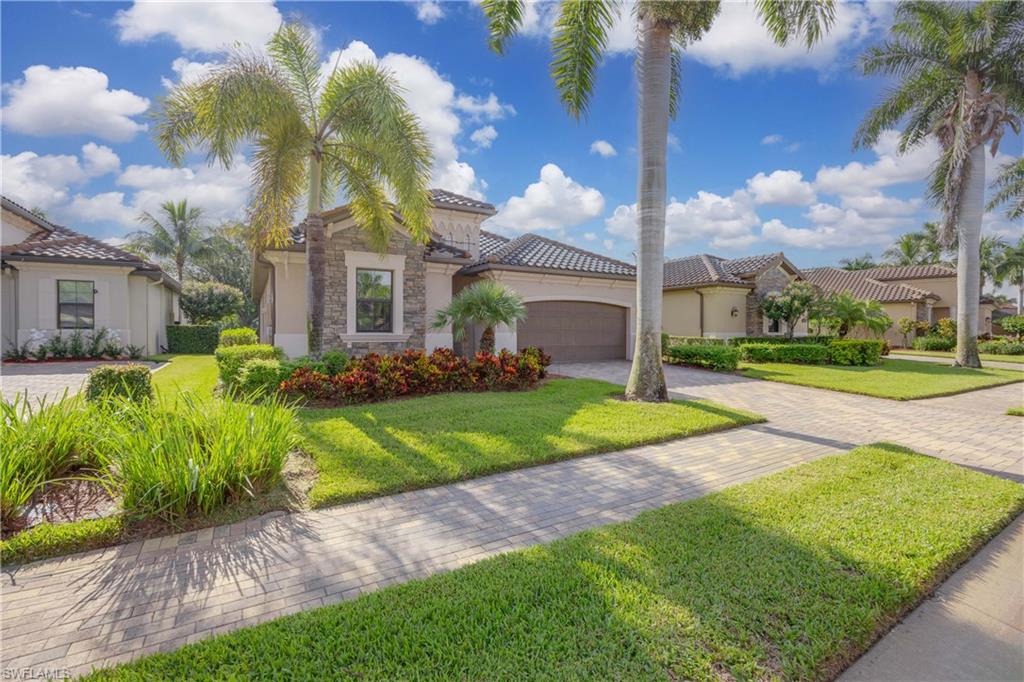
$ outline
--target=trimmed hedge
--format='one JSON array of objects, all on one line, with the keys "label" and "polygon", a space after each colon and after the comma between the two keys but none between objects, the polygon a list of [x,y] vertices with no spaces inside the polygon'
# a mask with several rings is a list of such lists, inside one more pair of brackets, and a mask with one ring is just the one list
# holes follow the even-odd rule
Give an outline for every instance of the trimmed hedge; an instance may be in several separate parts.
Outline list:
[{"label": "trimmed hedge", "polygon": [[981,353],[1001,355],[1024,355],[1024,342],[1015,342],[1003,340],[993,340],[979,343],[978,348]]},{"label": "trimmed hedge", "polygon": [[791,340],[783,336],[756,336],[734,337],[728,339],[728,343],[733,346],[741,346],[753,343],[766,344],[814,344],[827,345],[838,337],[828,335],[811,335],[807,336],[793,337]]},{"label": "trimmed hedge", "polygon": [[940,336],[929,335],[929,336],[918,337],[913,343],[914,350],[931,351],[950,351],[955,347],[956,343],[955,339],[948,338]]},{"label": "trimmed hedge", "polygon": [[248,361],[256,359],[273,360],[281,361],[284,357],[283,351],[279,348],[265,344],[255,344],[251,345],[227,346],[216,348],[215,355],[221,382],[228,388],[234,388],[243,365]]},{"label": "trimmed hedge", "polygon": [[178,354],[213,354],[219,343],[219,331],[217,325],[167,325],[168,352]]},{"label": "trimmed hedge", "polygon": [[221,330],[219,337],[219,346],[254,345],[258,344],[259,340],[256,333],[253,329],[246,327],[240,327],[238,328],[232,328]]},{"label": "trimmed hedge", "polygon": [[839,339],[833,341],[828,345],[832,364],[850,366],[870,366],[880,364],[885,342],[881,340]]},{"label": "trimmed hedge", "polygon": [[827,364],[830,359],[830,352],[827,346],[820,344],[781,344],[753,343],[740,346],[740,350],[743,360],[748,362],[765,363]]},{"label": "trimmed hedge", "polygon": [[277,390],[281,381],[281,363],[275,359],[257,359],[247,360],[242,366],[239,372],[237,384],[237,388],[244,396],[273,395]]},{"label": "trimmed hedge", "polygon": [[669,343],[666,347],[677,345],[728,345],[728,339],[722,338],[684,336],[677,336],[667,335]]},{"label": "trimmed hedge", "polygon": [[123,397],[137,403],[152,397],[151,373],[148,366],[136,364],[124,365],[102,365],[91,370],[88,377],[85,392],[87,400],[92,401],[104,400],[113,397]]},{"label": "trimmed hedge", "polygon": [[670,347],[665,354],[669,363],[693,366],[719,371],[734,371],[738,366],[740,350],[731,346],[719,345],[688,344],[683,344]]}]

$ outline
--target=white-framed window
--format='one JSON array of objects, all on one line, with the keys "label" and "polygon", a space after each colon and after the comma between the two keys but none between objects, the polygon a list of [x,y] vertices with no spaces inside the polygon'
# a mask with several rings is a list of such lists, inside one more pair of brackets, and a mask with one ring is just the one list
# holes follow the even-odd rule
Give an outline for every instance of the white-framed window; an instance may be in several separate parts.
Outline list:
[{"label": "white-framed window", "polygon": [[404,275],[405,255],[395,254],[380,254],[357,251],[345,251],[346,283],[346,332],[342,337],[349,341],[370,338],[385,340],[401,340],[404,336]]},{"label": "white-framed window", "polygon": [[57,316],[59,329],[93,329],[95,325],[95,281],[67,280],[57,280]]},{"label": "white-framed window", "polygon": [[391,333],[393,329],[393,272],[388,270],[357,268],[356,273],[356,333]]}]

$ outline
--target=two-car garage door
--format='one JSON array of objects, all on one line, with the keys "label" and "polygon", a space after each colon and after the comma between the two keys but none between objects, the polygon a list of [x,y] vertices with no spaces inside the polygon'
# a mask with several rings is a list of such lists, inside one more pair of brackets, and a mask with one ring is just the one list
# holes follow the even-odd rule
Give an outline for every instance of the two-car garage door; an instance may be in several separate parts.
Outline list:
[{"label": "two-car garage door", "polygon": [[557,362],[574,362],[626,358],[627,318],[627,308],[601,303],[574,301],[543,301],[527,303],[527,319],[517,325],[517,347],[539,346]]}]

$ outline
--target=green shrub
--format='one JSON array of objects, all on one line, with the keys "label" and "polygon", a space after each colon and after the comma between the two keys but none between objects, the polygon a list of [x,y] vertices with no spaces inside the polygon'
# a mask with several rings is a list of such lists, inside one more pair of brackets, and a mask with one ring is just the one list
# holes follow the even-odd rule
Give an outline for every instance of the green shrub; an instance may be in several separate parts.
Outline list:
[{"label": "green shrub", "polygon": [[253,329],[246,327],[224,329],[219,334],[219,346],[254,345],[260,343],[256,333]]},{"label": "green shrub", "polygon": [[218,346],[219,334],[217,326],[206,324],[202,325],[171,325],[167,326],[168,349],[169,353],[184,354],[212,354]]},{"label": "green shrub", "polygon": [[830,356],[832,364],[848,366],[872,366],[880,363],[885,342],[881,340],[837,339],[830,342],[829,347]]},{"label": "green shrub", "polygon": [[920,337],[914,340],[913,345],[914,350],[931,351],[951,351],[955,346],[956,340],[939,336],[929,335]]},{"label": "green shrub", "polygon": [[88,401],[104,400],[114,396],[124,397],[134,402],[138,402],[152,398],[151,372],[148,366],[136,364],[105,365],[94,368],[89,373],[86,385],[85,394]]},{"label": "green shrub", "polygon": [[681,336],[667,336],[669,341],[667,345],[663,344],[663,352],[668,347],[676,345],[728,345],[728,339],[705,337]]},{"label": "green shrub", "polygon": [[777,344],[756,343],[739,346],[743,361],[759,363],[787,363],[810,364],[824,364],[829,362],[830,356],[829,348],[821,344]]},{"label": "green shrub", "polygon": [[333,375],[342,373],[347,369],[350,363],[350,358],[344,351],[336,350],[333,350],[322,353],[321,360],[328,375]]},{"label": "green shrub", "polygon": [[955,320],[951,318],[942,318],[935,323],[934,328],[937,336],[955,341],[957,330],[957,324]]},{"label": "green shrub", "polygon": [[810,335],[808,336],[802,336],[789,339],[783,336],[757,336],[733,337],[728,340],[729,344],[735,346],[740,346],[752,343],[783,344],[819,344],[826,345],[831,341],[837,337],[829,335]]},{"label": "green shrub", "polygon": [[1018,341],[1024,333],[1024,315],[1018,314],[1004,317],[997,322],[1003,329],[1005,331],[1011,334],[1016,334]]},{"label": "green shrub", "polygon": [[276,392],[281,380],[281,363],[275,359],[251,359],[244,363],[239,372],[236,388],[242,395],[251,397],[272,395]]},{"label": "green shrub", "polygon": [[86,342],[83,333],[79,330],[75,330],[68,339],[68,355],[71,359],[80,360],[87,358]]},{"label": "green shrub", "polygon": [[247,361],[255,359],[282,360],[284,355],[282,350],[273,346],[264,344],[255,344],[251,345],[227,346],[217,348],[215,354],[220,380],[225,386],[230,388],[234,387],[242,367]]},{"label": "green shrub", "polygon": [[180,297],[180,308],[190,322],[197,325],[216,323],[226,317],[237,315],[244,301],[244,295],[239,289],[225,284],[214,282],[191,282],[183,285]]},{"label": "green shrub", "polygon": [[1001,355],[1024,355],[1024,342],[1015,342],[1003,340],[993,340],[979,343],[978,348],[981,353]]},{"label": "green shrub", "polygon": [[676,364],[690,365],[720,371],[734,371],[738,366],[740,351],[736,348],[728,346],[693,344],[682,344],[670,347],[666,354],[669,362]]}]

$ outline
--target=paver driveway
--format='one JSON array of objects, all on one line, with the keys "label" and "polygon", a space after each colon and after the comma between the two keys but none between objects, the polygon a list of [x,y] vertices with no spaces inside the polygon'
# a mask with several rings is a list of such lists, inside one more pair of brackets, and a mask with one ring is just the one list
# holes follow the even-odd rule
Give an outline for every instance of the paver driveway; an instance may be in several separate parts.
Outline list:
[{"label": "paver driveway", "polygon": [[64,394],[73,395],[81,390],[89,371],[95,367],[106,364],[119,364],[111,361],[74,361],[70,362],[24,363],[3,363],[0,367],[0,394],[5,400],[12,401],[17,393],[27,396],[31,405],[36,405],[39,400],[53,401],[61,398]]},{"label": "paver driveway", "polygon": [[[608,454],[582,458],[314,512],[259,519],[25,566],[3,576],[3,668],[66,668],[75,673],[257,623],[288,613],[346,599],[379,587],[463,565],[497,553],[565,536],[586,528],[631,518],[641,511],[701,495],[860,444],[886,439],[1003,475],[1021,475],[1024,420],[997,414],[966,413],[968,403],[1021,403],[1020,384],[960,396],[961,401],[903,403],[671,367],[665,370],[675,395],[703,397],[766,414],[771,423]],[[556,373],[626,381],[627,362],[555,366]]]}]

